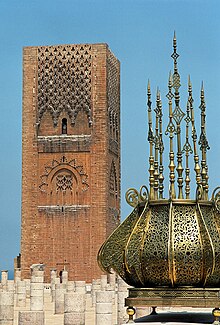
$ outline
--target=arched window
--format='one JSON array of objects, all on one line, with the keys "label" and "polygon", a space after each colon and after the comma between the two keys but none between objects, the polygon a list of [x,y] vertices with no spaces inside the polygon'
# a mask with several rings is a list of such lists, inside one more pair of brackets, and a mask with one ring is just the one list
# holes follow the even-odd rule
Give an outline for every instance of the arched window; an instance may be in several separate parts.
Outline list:
[{"label": "arched window", "polygon": [[67,134],[67,120],[68,119],[64,118],[62,120],[62,134]]}]

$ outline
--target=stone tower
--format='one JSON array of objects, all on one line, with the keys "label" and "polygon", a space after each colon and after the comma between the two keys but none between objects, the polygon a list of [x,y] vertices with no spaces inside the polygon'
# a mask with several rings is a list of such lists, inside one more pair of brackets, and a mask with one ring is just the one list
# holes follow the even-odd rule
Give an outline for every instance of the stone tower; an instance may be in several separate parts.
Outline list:
[{"label": "stone tower", "polygon": [[22,161],[22,208],[21,269],[23,278],[28,278],[30,265],[43,262],[46,266],[46,280],[49,279],[50,270],[54,268],[60,273],[65,267],[69,272],[69,279],[90,281],[94,278],[98,278],[101,272],[96,261],[98,250],[105,239],[119,223],[120,199],[120,66],[119,62],[111,52],[106,44],[79,44],[39,47],[25,47],[23,55],[23,110]]}]

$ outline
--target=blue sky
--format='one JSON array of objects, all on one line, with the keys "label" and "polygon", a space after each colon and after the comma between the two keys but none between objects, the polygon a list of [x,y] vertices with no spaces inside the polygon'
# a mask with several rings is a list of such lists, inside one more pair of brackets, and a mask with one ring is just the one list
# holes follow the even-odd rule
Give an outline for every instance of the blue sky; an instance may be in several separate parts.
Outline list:
[{"label": "blue sky", "polygon": [[[172,67],[172,40],[174,29],[177,35],[179,59],[179,69],[181,76],[181,106],[184,110],[186,106],[186,89],[188,74],[190,73],[192,82],[195,102],[195,107],[198,111],[201,82],[204,79],[207,110],[208,137],[211,148],[208,154],[210,181],[211,191],[220,184],[220,134],[219,130],[220,112],[219,102],[220,76],[220,4],[219,0],[135,0],[111,0],[107,1],[69,0],[0,0],[0,108],[1,112],[0,125],[1,129],[0,150],[1,189],[0,196],[1,216],[0,239],[0,269],[13,269],[13,259],[20,251],[21,154],[22,77],[22,50],[23,46],[51,45],[69,43],[108,43],[111,49],[121,62],[121,125],[122,147],[122,219],[131,211],[124,201],[124,194],[128,187],[139,187],[143,184],[148,184],[148,160],[146,99],[146,86],[148,77],[151,81],[152,91],[155,95],[156,87],[161,87],[164,115],[167,110],[167,102],[165,98],[167,91],[167,81],[169,72]],[[164,127],[167,121],[165,116]]]}]

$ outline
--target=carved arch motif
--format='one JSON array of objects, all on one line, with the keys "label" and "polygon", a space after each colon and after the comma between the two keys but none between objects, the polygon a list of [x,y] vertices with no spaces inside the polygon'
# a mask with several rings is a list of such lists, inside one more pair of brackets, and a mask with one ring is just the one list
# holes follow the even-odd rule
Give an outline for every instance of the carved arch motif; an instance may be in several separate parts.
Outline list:
[{"label": "carved arch motif", "polygon": [[86,191],[89,187],[88,182],[88,176],[85,172],[82,164],[78,163],[75,159],[68,161],[66,157],[62,156],[59,161],[54,159],[49,166],[47,164],[45,167],[45,173],[40,176],[41,182],[39,187],[42,192],[47,192],[49,184],[55,181],[57,191],[62,190],[64,191],[69,190],[71,191],[73,185],[74,177],[78,184],[81,184],[82,191]]}]

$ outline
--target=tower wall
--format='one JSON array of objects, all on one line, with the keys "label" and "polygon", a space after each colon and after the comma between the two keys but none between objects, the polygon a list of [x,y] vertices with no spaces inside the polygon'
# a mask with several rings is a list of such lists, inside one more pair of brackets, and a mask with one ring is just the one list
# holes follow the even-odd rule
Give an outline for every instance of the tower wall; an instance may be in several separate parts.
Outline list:
[{"label": "tower wall", "polygon": [[23,55],[23,110],[22,161],[22,227],[21,250],[21,264],[22,278],[30,277],[29,271],[30,265],[43,262],[46,266],[46,281],[49,277],[49,272],[52,267],[60,271],[65,267],[69,272],[69,279],[90,281],[94,278],[98,278],[101,272],[96,261],[97,251],[107,236],[119,224],[120,198],[120,71],[119,62],[111,52],[106,44],[80,44],[44,47],[25,47]]}]

